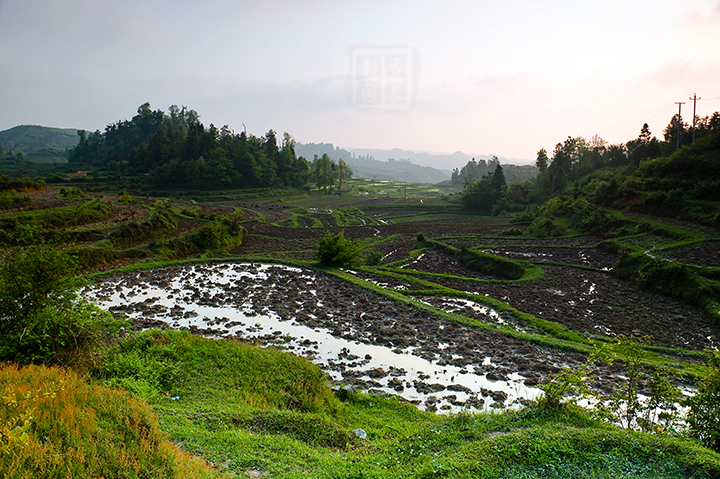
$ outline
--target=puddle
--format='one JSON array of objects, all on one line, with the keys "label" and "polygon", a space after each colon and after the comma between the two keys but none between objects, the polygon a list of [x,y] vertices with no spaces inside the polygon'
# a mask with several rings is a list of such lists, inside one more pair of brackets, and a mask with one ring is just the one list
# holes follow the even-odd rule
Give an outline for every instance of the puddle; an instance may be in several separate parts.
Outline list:
[{"label": "puddle", "polygon": [[528,329],[520,326],[511,319],[503,317],[499,312],[488,306],[477,303],[468,299],[452,297],[425,297],[417,296],[413,298],[430,306],[438,307],[446,312],[460,314],[477,319],[483,322],[488,323],[511,327],[516,330],[524,332],[532,332]]},{"label": "puddle", "polygon": [[[308,357],[338,382],[358,383],[371,393],[397,395],[416,404],[422,409],[444,412],[458,412],[464,409],[487,410],[494,407],[511,407],[540,396],[539,388],[525,386],[523,377],[517,373],[493,373],[495,367],[490,356],[474,359],[474,364],[457,364],[459,355],[446,353],[449,344],[440,344],[441,355],[429,353],[417,345],[393,348],[371,343],[372,335],[360,333],[317,298],[317,276],[311,272],[287,266],[248,264],[219,264],[176,267],[170,273],[165,271],[136,273],[108,280],[81,292],[84,296],[98,303],[102,308],[124,313],[129,317],[160,321],[175,329],[185,329],[211,337],[256,339],[260,343],[277,345],[294,354]],[[468,307],[502,324],[501,316],[490,308],[459,298],[442,298],[455,309]],[[291,278],[296,289],[293,295],[281,289]],[[275,300],[268,292],[279,291],[284,298]],[[349,334],[361,340],[352,340],[341,337]],[[328,317],[336,329],[328,329]],[[358,311],[360,321],[366,313]],[[322,316],[324,323],[316,321]]]}]

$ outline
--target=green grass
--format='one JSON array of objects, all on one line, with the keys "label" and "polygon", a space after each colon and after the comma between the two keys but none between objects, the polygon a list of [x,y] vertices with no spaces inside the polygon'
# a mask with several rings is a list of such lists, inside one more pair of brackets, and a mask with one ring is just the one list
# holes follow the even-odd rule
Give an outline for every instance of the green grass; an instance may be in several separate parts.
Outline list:
[{"label": "green grass", "polygon": [[[680,438],[624,431],[591,419],[579,410],[554,415],[532,408],[508,412],[441,416],[419,411],[414,406],[396,400],[351,393],[344,395],[342,401],[331,392],[324,376],[310,361],[272,349],[263,349],[243,343],[198,338],[182,332],[155,331],[128,338],[110,354],[104,368],[95,373],[108,385],[125,385],[150,402],[170,440],[242,477],[248,469],[258,470],[275,478],[386,478],[607,477],[647,478],[716,477],[720,472],[720,455]],[[367,434],[367,439],[360,439],[353,431],[361,427]]]}]

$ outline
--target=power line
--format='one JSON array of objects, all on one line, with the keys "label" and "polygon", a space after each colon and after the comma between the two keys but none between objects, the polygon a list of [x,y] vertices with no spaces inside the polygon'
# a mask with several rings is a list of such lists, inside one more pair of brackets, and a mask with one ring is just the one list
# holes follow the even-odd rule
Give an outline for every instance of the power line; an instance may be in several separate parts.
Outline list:
[{"label": "power line", "polygon": [[[599,137],[611,140],[616,139],[621,136],[624,138],[641,123],[652,123],[657,120],[666,115],[671,114],[671,107],[665,105],[638,115],[617,123],[597,133]],[[720,100],[720,96],[706,97],[702,98],[704,102],[711,101]],[[720,92],[720,89],[717,89],[704,92],[711,95]],[[696,112],[696,105],[694,105],[693,119],[695,120]],[[702,99],[694,94],[697,100]],[[676,102],[676,104],[680,103],[685,104],[685,102]],[[680,116],[680,108],[678,114]]]}]

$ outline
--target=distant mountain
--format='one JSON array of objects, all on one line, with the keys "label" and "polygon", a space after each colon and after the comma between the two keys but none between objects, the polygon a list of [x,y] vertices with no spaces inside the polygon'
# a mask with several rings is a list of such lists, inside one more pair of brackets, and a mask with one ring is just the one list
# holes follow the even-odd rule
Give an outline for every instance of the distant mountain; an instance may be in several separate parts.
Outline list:
[{"label": "distant mountain", "polygon": [[417,165],[406,159],[394,159],[379,161],[369,154],[360,154],[337,147],[329,143],[312,143],[306,144],[298,143],[295,148],[296,155],[305,157],[308,161],[312,161],[315,155],[320,156],[324,154],[337,161],[341,159],[349,164],[354,174],[378,180],[388,180],[421,183],[438,183],[450,179],[450,172],[440,170],[426,166]]},{"label": "distant mountain", "polygon": [[[361,148],[345,149],[337,147],[329,143],[307,144],[298,143],[295,149],[297,156],[304,156],[310,162],[315,155],[320,156],[326,154],[336,161],[343,159],[350,165],[354,173],[374,179],[414,182],[421,183],[438,183],[450,179],[453,168],[462,169],[472,158],[487,160],[491,159],[492,155],[483,158],[479,155],[471,156],[459,151],[452,154],[436,154],[398,149],[386,150]],[[526,180],[535,176],[538,170],[526,160],[498,158],[503,167],[507,181],[511,183]]]},{"label": "distant mountain", "polygon": [[34,125],[20,125],[4,131],[0,131],[0,145],[9,150],[19,150],[27,154],[40,150],[47,149],[63,150],[76,146],[79,139],[76,129],[67,129],[53,128]]},{"label": "distant mountain", "polygon": [[65,129],[46,127],[35,125],[21,125],[0,132],[0,146],[7,152],[24,153],[29,161],[40,163],[67,163],[67,150],[77,145],[79,138],[76,129]]},{"label": "distant mountain", "polygon": [[[372,149],[362,148],[351,148],[349,151],[359,156],[364,155],[370,155],[380,161],[386,161],[392,158],[396,160],[408,160],[415,164],[449,171],[455,168],[462,168],[467,162],[473,158],[477,160],[483,159],[487,160],[496,155],[471,155],[458,151],[451,154],[440,154],[405,150],[396,148],[391,150]],[[534,163],[532,160],[498,157],[501,164],[513,164],[517,165]]]}]

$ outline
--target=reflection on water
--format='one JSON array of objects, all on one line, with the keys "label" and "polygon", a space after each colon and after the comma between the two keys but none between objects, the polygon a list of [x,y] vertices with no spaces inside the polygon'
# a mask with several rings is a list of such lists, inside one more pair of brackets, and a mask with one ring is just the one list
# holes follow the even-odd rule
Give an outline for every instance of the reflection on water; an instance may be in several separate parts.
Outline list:
[{"label": "reflection on water", "polygon": [[[510,406],[539,396],[539,389],[525,386],[521,375],[514,373],[498,378],[491,373],[493,365],[488,356],[478,360],[483,368],[471,365],[460,367],[440,361],[423,358],[415,345],[395,349],[339,337],[340,318],[336,330],[319,327],[311,327],[298,322],[294,312],[268,300],[265,292],[283,281],[283,275],[292,272],[303,287],[302,296],[315,296],[315,274],[301,269],[275,265],[240,264],[184,266],[172,276],[160,275],[154,280],[151,273],[137,273],[104,282],[84,291],[84,295],[106,309],[124,313],[129,317],[160,321],[175,329],[189,329],[196,333],[214,337],[241,337],[279,346],[296,354],[308,357],[338,382],[360,380],[370,392],[395,394],[415,403],[424,409],[458,412],[464,408],[481,409]],[[456,307],[468,307],[503,324],[500,314],[490,308],[463,299],[442,298]],[[309,318],[316,319],[320,314],[333,319],[334,312],[317,300],[316,306]],[[307,300],[300,297],[296,300],[300,304]]]}]

